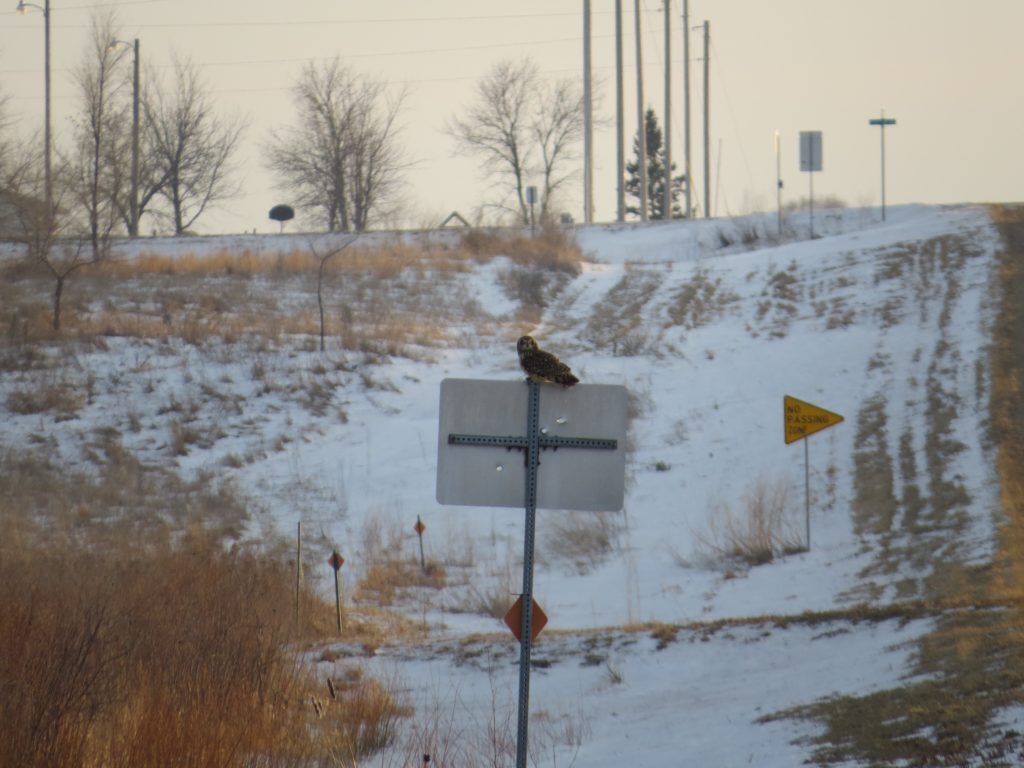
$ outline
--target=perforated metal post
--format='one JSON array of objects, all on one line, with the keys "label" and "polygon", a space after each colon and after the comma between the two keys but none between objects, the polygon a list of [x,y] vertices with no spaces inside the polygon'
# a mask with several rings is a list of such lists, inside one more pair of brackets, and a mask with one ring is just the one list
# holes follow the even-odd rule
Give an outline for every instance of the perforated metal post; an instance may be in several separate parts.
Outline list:
[{"label": "perforated metal post", "polygon": [[538,480],[541,450],[556,451],[560,448],[617,451],[619,444],[617,439],[554,436],[542,433],[540,426],[540,402],[541,384],[527,381],[527,419],[525,435],[500,435],[448,433],[445,441],[450,445],[501,448],[525,452],[525,514],[522,593],[521,600],[523,606],[520,628],[519,694],[516,768],[527,768],[530,672],[533,631],[533,580],[535,527],[538,492]]},{"label": "perforated metal post", "polygon": [[528,390],[525,504],[524,559],[523,563],[522,616],[519,679],[519,693],[516,768],[526,768],[527,762],[530,675],[532,633],[533,577],[537,485],[540,445],[539,414],[539,400],[540,384],[529,380]]}]

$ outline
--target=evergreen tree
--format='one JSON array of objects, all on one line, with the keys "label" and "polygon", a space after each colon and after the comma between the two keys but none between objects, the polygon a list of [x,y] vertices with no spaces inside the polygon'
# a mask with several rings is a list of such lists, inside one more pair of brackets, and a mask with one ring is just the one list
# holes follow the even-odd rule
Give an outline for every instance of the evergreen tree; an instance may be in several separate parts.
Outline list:
[{"label": "evergreen tree", "polygon": [[[645,114],[647,169],[648,220],[660,220],[666,218],[664,208],[664,187],[665,183],[664,162],[664,148],[661,128],[653,109],[649,108]],[[640,145],[638,133],[633,142],[634,159],[626,165],[626,195],[636,201],[631,205],[627,205],[626,212],[635,216],[640,217]],[[671,176],[671,218],[683,218],[683,213],[679,201],[686,180],[684,175]],[[677,170],[674,161],[671,166],[672,171]]]}]

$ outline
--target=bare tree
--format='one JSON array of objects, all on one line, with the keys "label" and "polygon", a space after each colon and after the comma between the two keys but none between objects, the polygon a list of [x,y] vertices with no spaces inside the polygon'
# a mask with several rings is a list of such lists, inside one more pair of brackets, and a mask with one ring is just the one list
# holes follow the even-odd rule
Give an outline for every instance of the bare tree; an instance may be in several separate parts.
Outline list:
[{"label": "bare tree", "polygon": [[298,120],[297,125],[272,132],[266,147],[267,165],[277,176],[279,186],[293,195],[296,205],[319,210],[329,231],[364,231],[373,219],[389,214],[388,206],[395,201],[407,163],[397,141],[398,117],[405,98],[405,91],[389,96],[384,84],[353,72],[336,59],[319,65],[307,64],[296,84],[294,97]]},{"label": "bare tree", "polygon": [[53,279],[52,310],[52,326],[54,331],[61,331],[62,301],[66,284],[72,273],[89,264],[95,263],[99,257],[88,247],[89,239],[82,228],[75,229],[74,217],[70,213],[74,208],[74,195],[69,193],[71,176],[65,163],[59,163],[52,176],[52,205],[47,205],[45,164],[40,150],[21,145],[4,166],[0,187],[0,205],[4,236],[25,247],[25,259],[45,271]]},{"label": "bare tree", "polygon": [[129,159],[123,154],[127,106],[121,91],[122,82],[116,76],[117,51],[110,45],[117,35],[113,13],[93,15],[89,42],[83,60],[72,72],[81,102],[80,112],[74,119],[74,141],[72,153],[66,160],[74,203],[82,209],[90,241],[93,259],[100,259],[108,249],[110,235],[119,218],[116,201],[120,191],[118,187],[125,175],[120,169]]},{"label": "bare tree", "polygon": [[15,210],[9,198],[21,165],[19,158],[23,158],[9,130],[12,122],[8,95],[0,92],[0,239],[13,239],[16,228],[16,219]]},{"label": "bare tree", "polygon": [[[153,140],[156,133],[145,128],[147,118],[144,110],[140,109],[140,126],[138,168],[138,221],[148,211],[153,215],[153,209],[166,182],[166,166],[157,151]],[[124,161],[110,164],[111,187],[114,192],[113,201],[119,217],[128,233],[132,232],[131,187],[131,143],[130,118],[126,114],[120,131],[113,135],[115,145],[111,150]],[[147,68],[140,75],[140,91],[145,92],[144,83],[156,81],[151,68]],[[123,47],[118,50],[118,63],[122,65],[132,58]],[[123,71],[132,69],[122,66]]]},{"label": "bare tree", "polygon": [[536,66],[527,59],[517,64],[509,61],[499,62],[485,78],[478,82],[476,98],[464,119],[453,118],[447,125],[447,131],[457,142],[460,148],[480,156],[487,175],[495,179],[498,186],[511,187],[515,204],[500,203],[499,207],[513,211],[524,224],[530,222],[526,199],[527,174],[531,142],[528,129],[530,92],[537,75]]},{"label": "bare tree", "polygon": [[146,121],[145,128],[156,166],[155,173],[163,181],[157,192],[167,203],[175,234],[182,234],[213,204],[236,195],[239,188],[232,179],[232,162],[242,130],[240,119],[222,119],[215,114],[212,101],[204,87],[195,66],[187,60],[176,62],[173,87],[170,91],[155,83],[148,91],[143,103]]},{"label": "bare tree", "polygon": [[564,79],[543,85],[537,89],[536,109],[531,125],[531,130],[540,154],[540,170],[542,178],[541,215],[542,220],[547,220],[550,205],[558,191],[577,177],[578,171],[575,162],[578,158],[576,150],[582,138],[584,119],[584,104],[582,91],[575,80]]},{"label": "bare tree", "polygon": [[323,297],[323,281],[327,263],[329,259],[343,251],[355,242],[359,235],[357,234],[349,240],[323,254],[318,252],[313,241],[309,241],[310,249],[319,263],[317,279],[317,295],[320,329],[320,352],[325,351],[325,311]]},{"label": "bare tree", "polygon": [[445,129],[455,140],[459,149],[479,156],[485,173],[499,190],[500,200],[490,205],[514,214],[523,224],[530,223],[525,190],[534,176],[540,178],[542,214],[546,215],[554,194],[577,174],[565,168],[575,159],[575,146],[582,135],[583,101],[579,86],[569,79],[548,83],[542,82],[536,65],[528,58],[519,62],[501,61],[477,84],[476,96],[464,118],[451,118]]}]

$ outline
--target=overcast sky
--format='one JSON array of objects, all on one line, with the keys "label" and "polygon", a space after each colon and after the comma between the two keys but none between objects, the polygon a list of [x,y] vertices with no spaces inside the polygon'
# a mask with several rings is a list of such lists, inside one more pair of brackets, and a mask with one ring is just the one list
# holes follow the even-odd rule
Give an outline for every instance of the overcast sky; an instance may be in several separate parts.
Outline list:
[{"label": "overcast sky", "polygon": [[[1000,0],[955,3],[950,0],[690,0],[691,24],[711,23],[711,212],[721,216],[775,208],[775,130],[780,131],[785,200],[808,195],[808,175],[798,170],[798,135],[801,130],[823,131],[824,170],[814,178],[815,198],[835,195],[853,206],[880,204],[879,130],[867,124],[883,110],[898,123],[886,132],[888,203],[1024,200],[1024,101],[1020,83],[1024,67],[1024,1]],[[173,55],[192,57],[224,112],[242,115],[248,124],[238,162],[244,193],[197,223],[199,232],[278,231],[266,214],[273,204],[287,201],[262,166],[260,148],[272,126],[288,124],[292,114],[291,88],[305,63],[339,56],[353,68],[408,90],[401,142],[415,165],[408,175],[406,226],[429,226],[455,209],[469,216],[488,192],[474,159],[455,156],[443,123],[471,101],[475,84],[497,61],[531,56],[546,77],[582,76],[582,0],[392,0],[385,2],[211,0],[51,0],[54,129],[58,143],[68,138],[75,101],[68,71],[82,58],[92,12],[114,6],[124,39],[140,38],[143,63],[167,72]],[[37,11],[21,16],[11,8],[0,12],[0,90],[9,95],[20,133],[41,132],[43,108],[43,18]],[[602,123],[595,137],[595,212],[598,222],[615,217],[614,0],[592,0],[594,74],[603,80]],[[662,0],[641,3],[646,102],[663,118],[664,37]],[[702,34],[691,32],[693,170],[699,198],[703,200]],[[673,156],[683,163],[682,0],[672,0]],[[624,0],[627,141],[637,130],[633,0]],[[582,180],[560,207],[582,221]]]}]

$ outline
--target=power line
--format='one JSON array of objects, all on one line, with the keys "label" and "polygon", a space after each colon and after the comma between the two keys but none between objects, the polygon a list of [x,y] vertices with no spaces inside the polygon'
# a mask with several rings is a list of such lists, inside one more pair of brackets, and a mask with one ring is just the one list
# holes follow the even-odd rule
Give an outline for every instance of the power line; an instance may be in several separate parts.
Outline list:
[{"label": "power line", "polygon": [[[582,39],[578,36],[572,37],[501,43],[495,43],[467,46],[457,46],[442,48],[421,49],[338,55],[341,60],[365,58],[407,56],[489,50],[497,48],[520,48],[537,45],[547,45],[569,43],[577,43]],[[272,65],[315,61],[333,59],[333,56],[319,56],[315,57],[306,57],[196,62],[196,66],[203,67]],[[23,74],[37,72],[39,68],[9,68],[0,70],[0,74]],[[151,64],[157,68],[167,68],[175,66],[169,62],[165,64]],[[612,35],[597,35],[594,39],[611,39]],[[71,70],[66,68],[52,70],[56,72],[66,72]]]},{"label": "power line", "polygon": [[[332,19],[251,21],[184,21],[143,23],[135,25],[138,29],[175,28],[224,28],[306,26],[388,24],[407,24],[440,23],[471,21],[500,21],[554,18],[578,18],[578,12],[553,12],[551,13],[447,16],[432,17],[428,16],[414,17],[384,18]],[[123,0],[119,2],[108,2],[82,5],[60,10],[80,10],[93,8],[162,2],[169,0]],[[83,24],[56,24],[53,29],[69,29],[84,28],[88,26]],[[597,11],[593,15],[611,15],[613,11]],[[657,12],[644,9],[643,13],[648,14]],[[16,15],[15,10],[2,15]]]},{"label": "power line", "polygon": [[[733,129],[735,133],[741,156],[747,175],[748,182],[751,190],[755,189],[752,172],[751,171],[735,112],[722,72],[722,67],[718,58],[716,48],[713,41],[710,47],[715,59],[716,63],[715,69],[716,79],[723,93],[729,113]],[[719,151],[721,154],[721,144]]]}]

